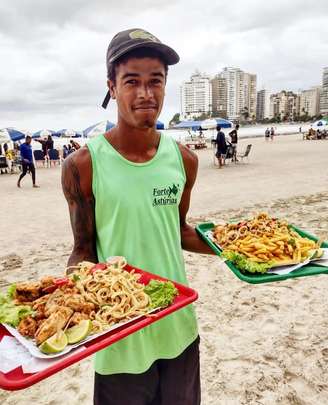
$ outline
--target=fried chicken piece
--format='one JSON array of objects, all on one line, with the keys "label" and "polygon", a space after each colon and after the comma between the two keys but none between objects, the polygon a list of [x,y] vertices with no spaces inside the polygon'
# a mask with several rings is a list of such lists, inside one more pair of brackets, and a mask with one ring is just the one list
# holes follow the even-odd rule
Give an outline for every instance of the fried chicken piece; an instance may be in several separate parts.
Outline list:
[{"label": "fried chicken piece", "polygon": [[55,283],[56,278],[52,276],[44,276],[40,281],[40,285],[41,289],[45,289],[46,288],[54,285]]},{"label": "fried chicken piece", "polygon": [[24,336],[33,338],[37,329],[37,323],[35,319],[34,319],[30,316],[27,317],[21,320],[17,328],[20,334]]},{"label": "fried chicken piece", "polygon": [[57,308],[56,312],[52,313],[49,318],[45,320],[36,332],[35,337],[37,345],[39,345],[52,336],[59,330],[63,329],[67,323],[74,311],[70,308],[62,306]]},{"label": "fried chicken piece", "polygon": [[87,314],[78,312],[75,312],[70,321],[70,326],[74,326],[78,324],[83,320],[88,320],[89,318],[89,316]]},{"label": "fried chicken piece", "polygon": [[16,284],[15,299],[19,301],[20,302],[34,301],[35,300],[41,296],[41,292],[40,283],[36,282],[24,282]]}]

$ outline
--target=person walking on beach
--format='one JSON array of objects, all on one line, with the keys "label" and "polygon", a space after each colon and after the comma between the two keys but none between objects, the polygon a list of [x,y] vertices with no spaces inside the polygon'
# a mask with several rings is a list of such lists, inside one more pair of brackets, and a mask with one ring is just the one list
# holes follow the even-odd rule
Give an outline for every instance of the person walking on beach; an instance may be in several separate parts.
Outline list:
[{"label": "person walking on beach", "polygon": [[39,187],[36,183],[35,164],[34,166],[33,158],[31,142],[32,140],[31,136],[27,135],[25,139],[25,143],[21,144],[20,149],[20,153],[22,165],[22,172],[19,178],[17,183],[17,187],[21,188],[21,181],[28,171],[31,173],[33,186],[35,188],[39,188]]},{"label": "person walking on beach", "polygon": [[[107,79],[108,91],[102,106],[106,108],[110,99],[115,100],[117,105],[117,125],[108,132],[90,140],[88,144],[66,158],[63,165],[62,180],[63,191],[68,203],[74,239],[74,247],[67,264],[74,265],[84,260],[95,262],[105,261],[110,256],[122,255],[133,265],[176,281],[187,284],[182,249],[212,255],[211,249],[199,238],[194,228],[187,224],[186,217],[189,208],[191,192],[197,175],[198,159],[193,152],[170,137],[156,131],[156,121],[162,109],[169,65],[175,65],[179,60],[178,54],[147,31],[140,29],[131,29],[117,33],[109,44],[107,55]],[[96,354],[94,400],[94,405],[142,405],[151,404],[200,405],[199,346],[198,328],[193,306],[190,305],[129,336]]]},{"label": "person walking on beach", "polygon": [[265,140],[268,141],[269,141],[270,137],[270,130],[268,127],[265,131]]},{"label": "person walking on beach", "polygon": [[237,162],[237,150],[238,136],[239,124],[237,124],[233,130],[229,133],[230,139],[231,137],[231,143],[233,150],[233,154],[232,161]]},{"label": "person walking on beach", "polygon": [[217,146],[216,157],[218,158],[219,164],[219,166],[220,170],[223,166],[225,162],[225,158],[227,150],[227,146],[226,142],[225,135],[221,130],[221,128],[218,124],[217,126],[217,135],[216,140],[215,142]]},{"label": "person walking on beach", "polygon": [[271,141],[275,140],[274,139],[275,132],[273,127],[271,127],[270,132]]}]

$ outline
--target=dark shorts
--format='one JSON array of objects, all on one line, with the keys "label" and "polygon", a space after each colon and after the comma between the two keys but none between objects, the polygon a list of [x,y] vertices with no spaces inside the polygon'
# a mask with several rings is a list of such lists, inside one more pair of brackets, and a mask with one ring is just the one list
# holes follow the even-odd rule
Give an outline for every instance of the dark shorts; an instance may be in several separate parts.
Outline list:
[{"label": "dark shorts", "polygon": [[199,354],[199,336],[191,345],[187,347],[181,355],[174,359],[164,360],[157,360],[153,364],[145,373],[139,374],[125,374],[105,375],[95,374],[94,401],[94,405],[200,405],[200,377]]}]

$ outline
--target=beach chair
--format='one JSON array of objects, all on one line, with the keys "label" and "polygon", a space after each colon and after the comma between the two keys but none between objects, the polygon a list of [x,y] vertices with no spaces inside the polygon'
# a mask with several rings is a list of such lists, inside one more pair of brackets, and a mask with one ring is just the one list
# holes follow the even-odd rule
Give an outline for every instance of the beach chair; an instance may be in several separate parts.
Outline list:
[{"label": "beach chair", "polygon": [[8,173],[8,168],[7,161],[5,156],[0,156],[0,172],[1,174]]},{"label": "beach chair", "polygon": [[252,146],[252,144],[248,144],[244,153],[243,153],[238,154],[237,152],[237,159],[241,159],[242,163],[245,157],[246,159],[247,157],[248,162],[249,160],[249,154],[251,150]]},{"label": "beach chair", "polygon": [[44,167],[45,165],[45,159],[44,154],[42,150],[34,150],[33,153],[36,166],[38,167],[38,163],[40,163],[41,162]]},{"label": "beach chair", "polygon": [[59,151],[56,149],[50,149],[48,150],[48,154],[50,165],[51,168],[51,163],[53,163],[55,165],[57,162],[60,166],[61,162],[61,160],[59,155]]}]

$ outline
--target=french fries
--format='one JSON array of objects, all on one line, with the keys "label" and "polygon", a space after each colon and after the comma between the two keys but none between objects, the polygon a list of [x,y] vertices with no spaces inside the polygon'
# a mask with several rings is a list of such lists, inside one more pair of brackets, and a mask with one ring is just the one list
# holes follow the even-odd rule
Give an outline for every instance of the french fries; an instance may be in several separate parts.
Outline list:
[{"label": "french fries", "polygon": [[233,251],[242,254],[250,260],[259,263],[265,263],[270,262],[272,267],[281,265],[299,263],[312,256],[315,250],[319,247],[315,241],[302,237],[296,232],[290,228],[285,220],[280,220],[272,218],[266,213],[261,213],[252,219],[247,221],[243,221],[236,224],[231,224],[219,225],[214,228],[213,233],[214,238],[217,242],[224,250]]}]

